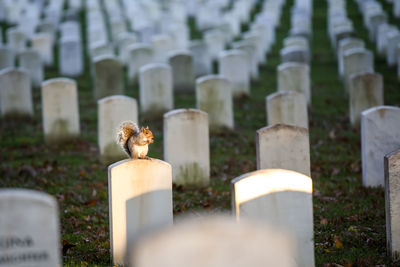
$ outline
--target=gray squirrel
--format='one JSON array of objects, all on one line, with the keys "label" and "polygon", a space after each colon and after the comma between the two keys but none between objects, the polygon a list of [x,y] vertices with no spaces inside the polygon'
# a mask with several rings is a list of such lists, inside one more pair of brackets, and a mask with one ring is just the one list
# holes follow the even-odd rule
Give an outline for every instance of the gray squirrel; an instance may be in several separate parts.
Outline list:
[{"label": "gray squirrel", "polygon": [[131,159],[142,159],[147,158],[148,149],[148,145],[153,142],[153,135],[148,126],[146,128],[142,127],[140,130],[137,124],[131,121],[126,121],[121,124],[117,133],[117,142],[121,147],[128,155]]}]

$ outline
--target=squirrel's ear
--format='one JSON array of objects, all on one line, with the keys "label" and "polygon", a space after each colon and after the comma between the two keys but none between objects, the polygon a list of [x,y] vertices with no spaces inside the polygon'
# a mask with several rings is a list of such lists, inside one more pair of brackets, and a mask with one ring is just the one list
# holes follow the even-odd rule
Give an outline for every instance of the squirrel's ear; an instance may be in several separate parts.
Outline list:
[{"label": "squirrel's ear", "polygon": [[144,129],[149,130],[149,126],[145,126],[147,127]]},{"label": "squirrel's ear", "polygon": [[144,127],[141,127],[141,132],[144,132],[145,128],[144,130]]}]

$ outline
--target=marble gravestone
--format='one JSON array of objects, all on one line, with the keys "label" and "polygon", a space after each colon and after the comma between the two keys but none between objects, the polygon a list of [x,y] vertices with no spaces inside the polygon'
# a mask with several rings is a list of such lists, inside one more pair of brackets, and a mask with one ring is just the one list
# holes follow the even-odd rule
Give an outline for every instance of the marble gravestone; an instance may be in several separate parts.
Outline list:
[{"label": "marble gravestone", "polygon": [[258,61],[256,46],[253,44],[247,41],[240,41],[232,43],[232,48],[244,51],[247,55],[247,57],[251,74],[251,78],[255,80],[257,80],[259,76]]},{"label": "marble gravestone", "polygon": [[361,112],[368,109],[376,106],[380,106],[384,104],[383,97],[384,96],[383,81],[382,75],[375,73],[359,73],[351,76],[349,82],[349,89],[350,111],[350,121],[353,126],[359,127],[360,123],[361,116]]},{"label": "marble gravestone", "polygon": [[127,121],[132,121],[138,123],[138,109],[136,99],[127,96],[119,95],[115,95],[107,97],[98,100],[98,142],[102,161],[106,163],[123,159],[127,157],[127,155],[123,150],[116,142],[117,131],[122,122]]},{"label": "marble gravestone", "polygon": [[234,129],[233,106],[232,85],[227,79],[217,75],[208,75],[197,79],[196,82],[196,103],[197,108],[207,113],[208,114],[210,130],[214,131],[223,130],[223,128]]},{"label": "marble gravestone", "polygon": [[174,91],[178,91],[183,92],[190,93],[194,91],[194,83],[195,79],[193,59],[191,52],[187,51],[173,51],[168,54],[168,61],[172,68],[173,80]]},{"label": "marble gravestone", "polygon": [[23,52],[22,52],[18,55],[18,59],[20,68],[24,70],[29,74],[32,84],[32,86],[36,87],[40,86],[43,80],[44,76],[44,67],[41,58],[40,54],[37,51],[33,50],[27,50]]},{"label": "marble gravestone", "polygon": [[153,52],[151,46],[145,44],[141,44],[137,43],[139,44],[134,44],[130,46],[127,48],[128,52],[128,56],[129,58],[127,63],[128,65],[128,76],[130,83],[137,83],[137,79],[139,72],[140,68],[148,64],[152,63],[153,59]]},{"label": "marble gravestone", "polygon": [[44,133],[46,142],[51,143],[55,143],[78,136],[80,132],[79,114],[77,85],[74,80],[66,78],[55,78],[42,82],[42,112]]},{"label": "marble gravestone", "polygon": [[384,156],[389,153],[400,148],[400,108],[389,106],[379,106],[368,109],[362,112],[361,117],[361,143],[362,165],[362,175],[363,185],[369,187],[384,186]]},{"label": "marble gravestone", "polygon": [[400,196],[400,151],[399,149],[386,155],[384,159],[385,181],[385,191],[386,223],[386,232],[387,248],[393,260],[396,260],[400,258],[400,214],[399,210]]},{"label": "marble gravestone", "polygon": [[277,67],[278,79],[278,91],[295,91],[304,94],[307,100],[308,104],[311,104],[311,96],[310,73],[310,68],[308,64],[293,62],[290,62],[281,64]]},{"label": "marble gravestone", "polygon": [[11,67],[14,67],[15,56],[13,51],[9,48],[5,46],[0,46],[0,70]]},{"label": "marble gravestone", "polygon": [[256,142],[257,165],[257,169],[269,169],[273,168],[290,170],[298,172],[308,176],[311,176],[310,165],[310,153],[309,134],[307,129],[305,128],[292,125],[278,124],[274,124],[274,125],[262,128],[257,131]]},{"label": "marble gravestone", "polygon": [[346,51],[343,56],[343,76],[346,89],[348,89],[349,85],[349,78],[354,74],[366,72],[374,72],[374,60],[372,52],[363,48],[355,48]]},{"label": "marble gravestone", "polygon": [[199,40],[192,40],[189,46],[189,49],[193,55],[193,59],[194,71],[196,77],[199,77],[213,73],[212,72],[212,60],[208,50],[208,47],[205,41]]},{"label": "marble gravestone", "polygon": [[242,267],[246,266],[257,267],[292,267],[297,266],[294,260],[295,252],[292,240],[284,234],[260,223],[251,221],[243,221],[236,223],[231,217],[215,216],[213,217],[187,219],[172,227],[167,228],[147,236],[140,240],[131,248],[130,259],[130,266],[141,267],[152,267],[156,266],[171,267]]},{"label": "marble gravestone", "polygon": [[287,124],[300,126],[308,129],[308,115],[306,99],[304,94],[293,91],[282,91],[267,96],[266,101],[267,117],[267,121],[268,125],[279,124]]},{"label": "marble gravestone", "polygon": [[95,90],[94,94],[97,99],[112,95],[116,95],[123,94],[124,90],[123,67],[122,63],[118,59],[114,57],[106,56],[100,56],[102,57],[95,58],[93,63],[94,65],[94,78]]},{"label": "marble gravestone", "polygon": [[0,262],[2,267],[14,267],[35,266],[48,267],[61,266],[61,247],[60,232],[58,208],[56,199],[48,194],[31,190],[21,189],[0,189]]},{"label": "marble gravestone", "polygon": [[247,54],[243,51],[239,50],[228,50],[220,53],[219,58],[218,66],[220,75],[228,79],[232,84],[232,91],[234,97],[239,97],[245,95],[250,95],[250,68],[248,62]]},{"label": "marble gravestone", "polygon": [[274,227],[279,230],[289,232],[295,241],[297,251],[296,252],[295,260],[298,267],[310,267],[315,266],[314,256],[313,229],[312,179],[308,176],[293,171],[281,169],[264,169],[253,172],[244,174],[232,180],[232,209],[238,221],[245,219],[251,219],[260,221]]},{"label": "marble gravestone", "polygon": [[110,232],[110,238],[111,254],[114,265],[127,265],[127,251],[133,242],[141,235],[158,227],[171,225],[173,220],[172,189],[172,174],[171,167],[168,163],[152,158],[148,159],[124,160],[109,166],[108,171],[109,204]]},{"label": "marble gravestone", "polygon": [[2,116],[21,116],[33,116],[33,105],[31,84],[29,74],[22,70],[10,68],[7,68],[0,71],[0,108]]},{"label": "marble gravestone", "polygon": [[50,66],[53,64],[53,42],[52,37],[50,34],[46,33],[36,33],[32,38],[32,48],[39,53],[42,61],[45,65]]},{"label": "marble gravestone", "polygon": [[166,64],[160,63],[153,63],[142,67],[139,71],[139,85],[140,107],[141,111],[145,113],[152,114],[161,114],[166,111],[173,109],[174,104],[173,91],[172,71],[170,66]]},{"label": "marble gravestone", "polygon": [[186,187],[204,187],[209,184],[210,172],[209,132],[208,121],[208,114],[202,111],[194,109],[177,109],[164,114],[164,160],[168,162],[172,165],[173,181],[176,185],[180,185]]},{"label": "marble gravestone", "polygon": [[7,46],[14,51],[15,55],[16,54],[23,52],[26,48],[27,44],[27,38],[25,34],[19,29],[15,27],[7,29]]},{"label": "marble gravestone", "polygon": [[83,62],[82,47],[81,40],[77,38],[73,37],[63,37],[60,42],[59,47],[59,70],[62,75],[75,77],[81,75],[84,69]]},{"label": "marble gravestone", "polygon": [[173,47],[173,42],[170,36],[166,34],[157,34],[152,37],[151,43],[153,51],[154,59],[155,62],[160,63],[167,63],[167,56],[168,52],[170,52]]}]

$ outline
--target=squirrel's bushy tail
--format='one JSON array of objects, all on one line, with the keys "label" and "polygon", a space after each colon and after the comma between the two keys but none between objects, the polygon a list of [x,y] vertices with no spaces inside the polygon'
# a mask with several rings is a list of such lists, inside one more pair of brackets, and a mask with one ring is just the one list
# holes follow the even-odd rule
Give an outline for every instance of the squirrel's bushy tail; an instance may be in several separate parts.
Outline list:
[{"label": "squirrel's bushy tail", "polygon": [[116,141],[127,154],[131,157],[131,151],[129,150],[128,141],[131,136],[136,135],[139,133],[139,128],[137,124],[131,121],[126,121],[121,124],[117,133]]}]

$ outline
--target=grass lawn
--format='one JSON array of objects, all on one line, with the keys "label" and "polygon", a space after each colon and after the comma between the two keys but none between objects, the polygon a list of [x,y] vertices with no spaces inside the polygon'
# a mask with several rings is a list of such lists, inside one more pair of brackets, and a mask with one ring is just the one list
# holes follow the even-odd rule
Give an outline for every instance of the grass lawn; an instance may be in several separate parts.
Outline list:
[{"label": "grass lawn", "polygon": [[[361,159],[360,130],[350,127],[348,115],[348,101],[337,73],[337,63],[326,32],[327,4],[324,0],[314,1],[312,52],[312,106],[309,113],[310,123],[311,165],[314,190],[313,196],[314,210],[315,251],[317,266],[331,266],[335,263],[345,266],[370,266],[391,264],[386,254],[386,240],[384,192],[382,188],[363,188],[361,184]],[[33,119],[0,119],[0,163],[0,187],[14,187],[27,188],[48,192],[58,199],[62,229],[63,255],[64,264],[68,266],[108,266],[110,262],[107,174],[107,166],[99,162],[97,142],[97,104],[94,99],[88,58],[85,53],[86,72],[78,78],[81,137],[77,140],[62,144],[49,146],[44,143],[42,127],[40,89],[34,88],[34,101],[35,115]],[[251,97],[235,100],[235,130],[210,135],[211,183],[208,188],[197,190],[174,188],[173,198],[174,214],[196,214],[200,212],[230,212],[230,181],[237,176],[256,169],[255,132],[266,125],[265,97],[276,90],[276,66],[280,63],[279,53],[283,38],[287,36],[290,25],[289,11],[294,0],[288,0],[284,7],[281,26],[277,29],[276,42],[268,56],[268,63],[260,68],[260,79],[251,83]],[[396,69],[386,67],[385,60],[378,58],[373,44],[367,41],[367,32],[362,25],[362,18],[353,0],[348,0],[348,13],[355,26],[357,36],[366,41],[367,47],[375,52],[375,70],[384,75],[385,93],[385,104],[398,106],[400,102],[400,85],[396,77]],[[141,125],[149,125],[155,136],[155,143],[150,146],[150,156],[162,159],[162,119],[141,117]],[[195,107],[195,96],[175,95],[176,108]],[[57,68],[46,68],[46,79],[59,77]],[[400,21],[392,19],[391,6],[384,1],[383,7],[389,14],[391,22],[400,25]],[[127,87],[126,94],[138,98],[138,87]],[[193,30],[195,22],[190,19],[191,37],[198,37],[202,34]],[[84,29],[84,15],[82,11],[82,26]]]}]

